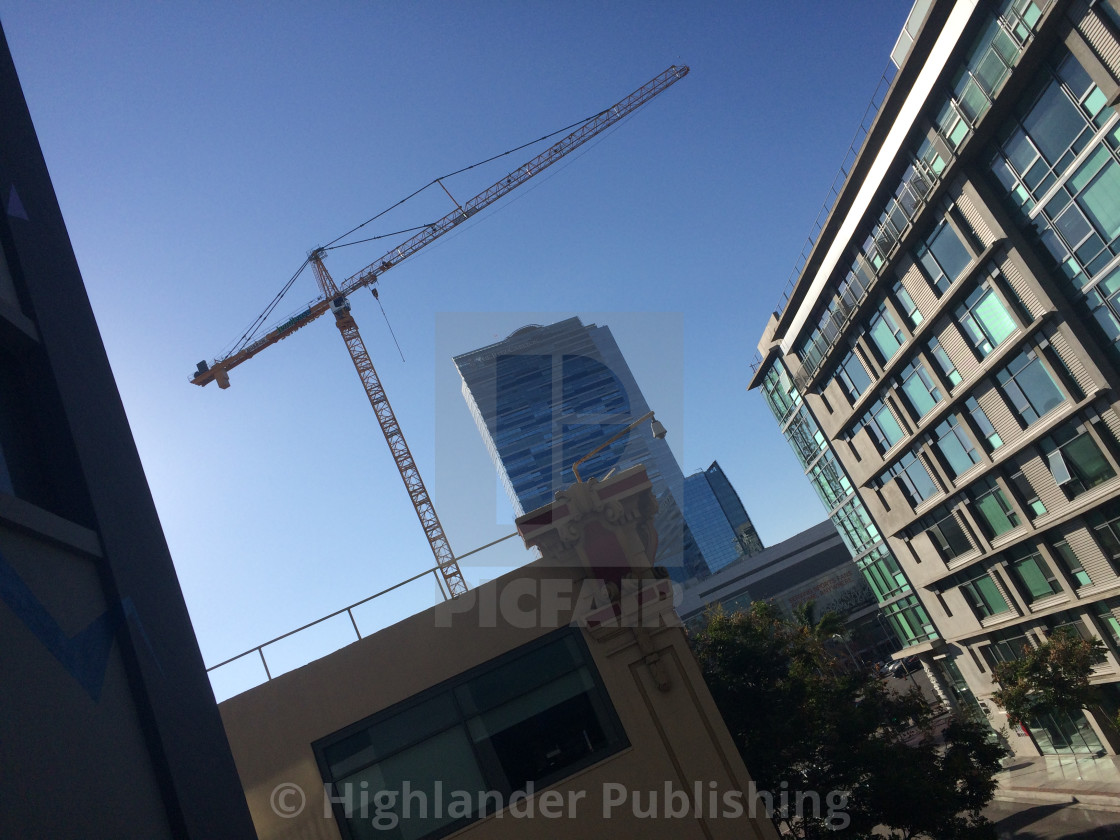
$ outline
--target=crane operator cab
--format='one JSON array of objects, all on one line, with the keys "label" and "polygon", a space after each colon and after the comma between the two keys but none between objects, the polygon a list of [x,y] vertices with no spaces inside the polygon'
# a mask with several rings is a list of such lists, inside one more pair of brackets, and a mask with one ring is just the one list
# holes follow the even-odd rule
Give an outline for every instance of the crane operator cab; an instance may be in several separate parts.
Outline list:
[{"label": "crane operator cab", "polygon": [[336,319],[340,319],[346,316],[351,311],[351,305],[347,297],[343,296],[339,296],[329,301],[330,308]]}]

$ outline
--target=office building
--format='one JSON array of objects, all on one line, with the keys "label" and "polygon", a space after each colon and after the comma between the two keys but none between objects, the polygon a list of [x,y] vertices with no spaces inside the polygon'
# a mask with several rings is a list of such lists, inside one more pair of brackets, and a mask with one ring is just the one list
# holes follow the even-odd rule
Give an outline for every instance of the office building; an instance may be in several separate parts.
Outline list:
[{"label": "office building", "polygon": [[221,712],[260,838],[436,838],[455,833],[480,840],[638,837],[777,840],[777,833],[706,686],[673,608],[671,583],[654,575],[648,547],[653,525],[651,483],[639,466],[598,482],[577,484],[548,506],[520,518],[516,527],[527,545],[541,549],[541,559],[221,703]]},{"label": "office building", "polygon": [[747,610],[755,600],[773,603],[788,617],[793,618],[798,610],[812,603],[811,616],[817,621],[825,612],[835,612],[845,620],[845,638],[838,641],[844,654],[858,664],[870,664],[889,658],[900,646],[879,614],[876,597],[851,560],[851,556],[833,523],[824,521],[779,543],[769,546],[748,558],[741,558],[717,571],[704,581],[691,581],[684,588],[676,607],[683,622],[690,628],[702,627],[708,610],[718,605],[728,612]]},{"label": "office building", "polygon": [[713,462],[709,468],[686,477],[684,481],[685,516],[689,530],[696,542],[708,568],[713,573],[742,558],[752,556],[764,550],[761,541],[738,495],[717,462]]},{"label": "office building", "polygon": [[245,839],[255,836],[184,600],[6,41],[0,29],[0,546],[0,741],[4,768],[0,778],[0,837],[111,837]]},{"label": "office building", "polygon": [[750,387],[760,388],[900,639],[962,703],[983,709],[998,728],[1007,721],[991,701],[993,667],[1062,628],[1104,640],[1109,658],[1093,674],[1104,698],[1102,709],[1033,721],[1028,730],[1010,729],[1012,746],[1021,754],[1117,751],[1116,734],[1108,722],[1120,699],[1120,371],[1120,116],[1120,16],[1115,2],[921,0],[916,4],[893,52],[894,77],[786,298],[765,329]]},{"label": "office building", "polygon": [[[649,407],[608,327],[587,324],[574,317],[548,326],[531,325],[520,329],[501,342],[456,356],[454,361],[463,380],[462,391],[517,515],[550,503],[558,491],[574,482],[573,464],[650,411]],[[697,500],[715,502],[693,528],[685,479],[666,441],[654,438],[644,425],[631,431],[578,467],[584,477],[598,477],[639,464],[646,466],[658,503],[659,561],[676,581],[707,577],[712,567],[704,553],[704,542],[719,546],[720,565],[737,546],[762,546],[745,511],[720,470],[712,480],[721,495],[695,485],[693,495]],[[725,516],[719,527],[733,536],[723,545],[714,533],[721,503],[736,511],[730,524]]]}]

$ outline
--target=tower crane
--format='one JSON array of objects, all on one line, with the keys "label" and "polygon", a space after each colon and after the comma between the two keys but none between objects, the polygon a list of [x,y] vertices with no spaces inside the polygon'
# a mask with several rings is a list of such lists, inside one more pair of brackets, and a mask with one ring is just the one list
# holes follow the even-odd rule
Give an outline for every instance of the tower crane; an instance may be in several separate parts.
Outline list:
[{"label": "tower crane", "polygon": [[582,123],[578,128],[465,203],[405,241],[341,283],[336,283],[324,265],[325,248],[317,248],[308,255],[320,292],[305,310],[268,330],[263,336],[212,362],[200,361],[190,381],[200,387],[215,381],[222,390],[230,386],[229,371],[330,311],[342,336],[435,557],[437,566],[451,598],[466,592],[467,587],[413,457],[352,316],[349,295],[368,286],[377,297],[376,285],[381,275],[493,203],[652,99],[690,72],[688,67],[675,64],[611,107]]}]

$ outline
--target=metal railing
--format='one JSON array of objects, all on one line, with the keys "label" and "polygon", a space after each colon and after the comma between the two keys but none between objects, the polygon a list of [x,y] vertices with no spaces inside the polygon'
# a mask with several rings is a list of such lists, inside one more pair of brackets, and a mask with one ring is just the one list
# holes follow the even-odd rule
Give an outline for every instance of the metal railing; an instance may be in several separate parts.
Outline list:
[{"label": "metal railing", "polygon": [[[265,655],[265,649],[273,645],[345,614],[349,617],[351,626],[355,634],[354,638],[337,645],[307,661],[313,661],[340,649],[346,645],[364,638],[353,611],[358,608],[376,599],[432,574],[440,593],[446,602],[450,597],[443,585],[439,566],[434,566],[347,606],[267,641],[205,669],[208,674],[212,674],[219,669],[254,655],[258,656],[265,673],[265,683],[274,678]],[[458,556],[455,560],[460,560],[505,541],[517,535],[515,532]]]},{"label": "metal railing", "polygon": [[[871,97],[842,162],[834,177],[824,200],[813,222],[805,243],[786,282],[775,312],[780,316],[784,311],[830,214],[848,178],[872,124],[877,116],[897,71],[893,62],[888,62]],[[762,361],[762,353],[757,351],[751,363],[751,376],[755,375]]]}]

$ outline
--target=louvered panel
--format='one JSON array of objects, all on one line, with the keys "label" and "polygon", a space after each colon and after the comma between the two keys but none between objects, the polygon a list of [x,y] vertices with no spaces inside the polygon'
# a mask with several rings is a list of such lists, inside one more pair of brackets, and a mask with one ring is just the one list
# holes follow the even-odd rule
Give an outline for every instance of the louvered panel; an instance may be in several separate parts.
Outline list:
[{"label": "louvered panel", "polygon": [[987,248],[996,239],[995,235],[978,210],[968,194],[961,194],[956,200],[957,207],[980,241],[983,248]]},{"label": "louvered panel", "polygon": [[1052,513],[1062,508],[1068,501],[1064,494],[1058,486],[1050,472],[1046,462],[1041,456],[1035,456],[1022,465],[1024,476],[1038,495],[1047,511]]},{"label": "louvered panel", "polygon": [[1060,331],[1055,331],[1049,338],[1051,344],[1073,376],[1083,393],[1087,395],[1095,392],[1098,387],[1078,357],[1073,351],[1065,336]]},{"label": "louvered panel", "polygon": [[976,372],[980,364],[956,324],[950,321],[938,336],[941,344],[963,379],[967,380]]},{"label": "louvered panel", "polygon": [[1087,528],[1081,527],[1067,534],[1067,541],[1077,557],[1081,562],[1093,583],[1097,585],[1115,580],[1116,576],[1107,560],[1091,535]]},{"label": "louvered panel", "polygon": [[1003,598],[1006,604],[1014,610],[1018,611],[1015,600],[1005,583],[1002,575],[997,573],[993,567],[988,573]]},{"label": "louvered panel", "polygon": [[1106,27],[1094,14],[1090,13],[1086,4],[1082,2],[1072,4],[1067,14],[1071,20],[1075,21],[1077,30],[1091,46],[1096,54],[1110,71],[1114,77],[1120,78],[1120,45],[1110,36]]},{"label": "louvered panel", "polygon": [[1005,445],[1017,443],[1022,437],[1024,433],[1017,420],[995,388],[989,387],[987,391],[976,394],[976,399],[994,427]]},{"label": "louvered panel", "polygon": [[927,317],[937,308],[937,298],[932,287],[916,264],[910,261],[909,268],[902,273],[900,279],[903,286],[912,298],[923,316]]},{"label": "louvered panel", "polygon": [[1014,292],[1026,309],[1032,321],[1044,312],[1044,308],[1027,281],[1014,263],[1008,259],[1000,267],[1001,271]]},{"label": "louvered panel", "polygon": [[1120,441],[1120,418],[1114,409],[1110,407],[1101,413],[1101,416],[1114,439]]}]

